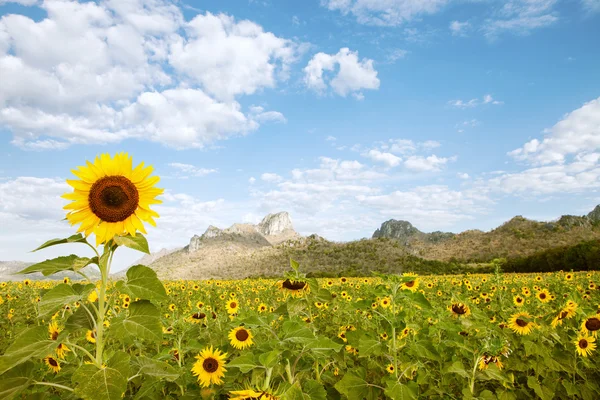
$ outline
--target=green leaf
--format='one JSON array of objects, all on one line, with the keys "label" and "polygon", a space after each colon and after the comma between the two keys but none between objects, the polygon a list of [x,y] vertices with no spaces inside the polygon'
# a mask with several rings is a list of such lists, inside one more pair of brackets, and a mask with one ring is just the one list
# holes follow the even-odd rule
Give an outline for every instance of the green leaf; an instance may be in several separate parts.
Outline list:
[{"label": "green leaf", "polygon": [[139,373],[148,376],[164,380],[171,382],[175,381],[180,375],[175,368],[167,363],[162,361],[156,360],[143,356],[138,356],[136,360],[140,367]]},{"label": "green leaf", "polygon": [[538,396],[543,400],[550,400],[554,398],[554,393],[548,388],[541,386],[540,384],[535,377],[531,376],[529,376],[527,380],[527,384],[529,388],[533,389]]},{"label": "green leaf", "polygon": [[306,348],[311,350],[313,353],[317,353],[325,355],[331,352],[339,352],[343,345],[335,342],[329,338],[325,337],[319,337],[311,340],[306,343]]},{"label": "green leaf", "polygon": [[389,382],[384,394],[393,400],[408,400],[417,399],[418,386],[414,382],[410,382],[407,384],[403,384],[396,382]]},{"label": "green leaf", "polygon": [[162,326],[160,322],[160,313],[159,309],[147,300],[140,300],[130,304],[129,309],[129,316],[123,321],[123,325],[126,331],[132,336],[153,341],[158,341],[162,340]]},{"label": "green leaf", "polygon": [[296,261],[290,258],[290,267],[295,271],[297,271],[299,267],[299,263]]},{"label": "green leaf", "polygon": [[234,359],[227,363],[227,367],[232,367],[239,368],[242,373],[247,373],[255,368],[260,367],[254,360],[252,353],[247,353],[243,355]]},{"label": "green leaf", "polygon": [[415,292],[410,295],[411,299],[420,306],[425,309],[432,309],[432,306],[422,293],[418,292]]},{"label": "green leaf", "polygon": [[441,361],[441,357],[439,353],[435,347],[430,342],[426,340],[422,340],[411,345],[411,349],[415,350],[418,356],[426,358],[437,361]]},{"label": "green leaf", "polygon": [[327,393],[322,384],[314,380],[306,380],[302,382],[302,389],[304,393],[308,396],[307,398],[311,400],[326,400],[327,396]]},{"label": "green leaf", "polygon": [[346,373],[342,379],[334,385],[336,390],[347,397],[350,400],[362,400],[366,399],[377,398],[375,388],[369,385],[366,380],[366,373],[364,368],[358,367]]},{"label": "green leaf", "polygon": [[137,298],[159,302],[169,300],[165,289],[162,283],[158,278],[156,272],[152,269],[146,266],[140,265],[135,265],[127,270],[127,282],[118,285],[118,289],[127,293],[133,298]]},{"label": "green leaf", "polygon": [[9,346],[4,355],[0,356],[0,375],[14,367],[27,361],[33,357],[42,358],[53,352],[55,347],[57,346],[57,342],[49,339],[49,335],[47,326],[35,326],[22,332],[20,336]]},{"label": "green leaf", "polygon": [[27,388],[32,381],[32,377],[34,368],[34,364],[31,362],[27,362],[14,368],[0,376],[0,398],[6,400],[12,399],[19,395],[25,388]]},{"label": "green leaf", "polygon": [[120,372],[122,376],[127,377],[130,375],[130,359],[131,359],[130,355],[122,351],[118,351],[108,360],[108,366],[115,369]]},{"label": "green leaf", "polygon": [[27,274],[37,272],[41,272],[45,277],[61,271],[79,271],[96,260],[85,257],[79,257],[73,254],[67,256],[63,256],[52,259],[48,259],[42,262],[30,266],[17,273],[20,274]]},{"label": "green leaf", "polygon": [[46,242],[37,248],[31,251],[31,252],[35,252],[42,249],[52,246],[60,244],[71,243],[86,243],[86,239],[81,233],[77,233],[67,238],[62,239],[58,238],[56,239],[52,239]]},{"label": "green leaf", "polygon": [[114,236],[113,240],[117,245],[129,247],[129,248],[143,252],[147,254],[150,254],[148,243],[146,239],[142,234],[138,232],[135,236],[128,235],[122,236]]},{"label": "green leaf", "polygon": [[466,378],[470,378],[471,376],[468,371],[466,371],[462,362],[460,361],[456,361],[448,368],[447,372],[450,373],[455,373],[460,375],[461,376]]},{"label": "green leaf", "polygon": [[127,389],[127,378],[120,373],[117,369],[109,367],[98,369],[94,366],[90,366],[97,372],[88,375],[84,375],[86,379],[81,379],[80,383],[75,389],[75,394],[86,400],[120,400]]},{"label": "green leaf", "polygon": [[39,312],[41,316],[54,312],[65,305],[79,301],[82,297],[82,295],[75,292],[71,286],[67,284],[61,283],[50,290],[43,295],[39,304]]},{"label": "green leaf", "polygon": [[314,335],[312,331],[304,325],[296,321],[287,320],[282,324],[282,328],[284,333],[283,341],[300,342],[304,342],[310,339],[314,339]]},{"label": "green leaf", "polygon": [[261,354],[258,359],[260,363],[260,364],[266,368],[271,368],[273,367],[277,364],[279,356],[282,352],[279,350],[274,350],[269,352]]},{"label": "green leaf", "polygon": [[380,341],[372,339],[361,337],[359,341],[358,348],[360,357],[364,357],[372,355],[378,356],[382,354],[382,347]]},{"label": "green leaf", "polygon": [[83,307],[79,307],[67,320],[65,324],[65,330],[71,331],[75,331],[79,329],[85,329],[92,330],[94,326],[94,321],[90,315]]}]

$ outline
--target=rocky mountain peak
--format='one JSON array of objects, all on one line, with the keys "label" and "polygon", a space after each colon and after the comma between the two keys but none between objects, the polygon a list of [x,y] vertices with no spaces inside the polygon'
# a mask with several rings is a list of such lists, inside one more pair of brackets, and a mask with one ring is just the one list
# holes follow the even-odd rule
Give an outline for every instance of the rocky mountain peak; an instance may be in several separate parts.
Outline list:
[{"label": "rocky mountain peak", "polygon": [[209,225],[209,226],[201,237],[206,239],[208,238],[212,238],[217,237],[223,234],[222,230],[212,225]]},{"label": "rocky mountain peak", "polygon": [[398,239],[403,240],[416,235],[422,235],[423,233],[416,228],[408,221],[391,219],[382,224],[380,228],[375,231],[372,237],[377,238],[381,237]]},{"label": "rocky mountain peak", "polygon": [[597,205],[591,212],[587,214],[587,218],[593,223],[595,223],[600,222],[600,205]]},{"label": "rocky mountain peak", "polygon": [[263,235],[268,236],[272,236],[281,234],[287,231],[292,231],[294,230],[291,219],[288,212],[282,212],[273,214],[269,214],[263,218],[263,220],[258,224],[257,228]]}]

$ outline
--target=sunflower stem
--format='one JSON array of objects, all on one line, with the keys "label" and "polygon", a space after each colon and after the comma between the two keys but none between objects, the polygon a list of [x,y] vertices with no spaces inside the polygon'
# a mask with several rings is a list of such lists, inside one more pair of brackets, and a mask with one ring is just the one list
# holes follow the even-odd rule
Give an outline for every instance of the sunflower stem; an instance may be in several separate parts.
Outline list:
[{"label": "sunflower stem", "polygon": [[96,363],[102,366],[103,359],[104,339],[103,335],[105,310],[105,300],[108,276],[110,271],[110,266],[114,252],[111,245],[107,243],[105,246],[104,252],[109,252],[104,262],[100,261],[101,283],[100,289],[98,311],[98,317],[96,325]]},{"label": "sunflower stem", "polygon": [[54,383],[46,382],[42,382],[34,381],[33,384],[36,385],[50,386],[62,389],[67,390],[71,392],[74,392],[74,389],[71,388],[66,386]]}]

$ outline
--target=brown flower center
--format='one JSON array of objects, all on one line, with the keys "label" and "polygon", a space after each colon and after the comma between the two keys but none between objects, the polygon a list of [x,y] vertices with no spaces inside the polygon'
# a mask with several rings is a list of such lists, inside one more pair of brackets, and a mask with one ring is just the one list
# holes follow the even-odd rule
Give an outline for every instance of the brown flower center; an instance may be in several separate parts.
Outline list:
[{"label": "brown flower center", "polygon": [[282,287],[286,289],[293,290],[299,290],[303,289],[306,285],[306,283],[301,281],[291,281],[287,279],[282,283]]},{"label": "brown flower center", "polygon": [[53,367],[57,367],[58,365],[58,363],[54,358],[50,357],[48,359],[48,363]]},{"label": "brown flower center", "polygon": [[237,303],[235,302],[231,302],[230,304],[230,308],[232,308],[232,309],[237,307]]},{"label": "brown flower center", "polygon": [[546,299],[546,294],[544,293],[540,293],[539,296],[540,299],[542,300]]},{"label": "brown flower center", "polygon": [[528,324],[529,323],[521,319],[517,318],[516,321],[515,321],[518,326],[522,327],[526,327]]},{"label": "brown flower center", "polygon": [[193,319],[203,319],[207,316],[203,313],[194,313],[192,316]]},{"label": "brown flower center", "polygon": [[563,311],[562,310],[561,314],[560,314],[558,319],[563,319],[567,317],[568,313],[569,312]]},{"label": "brown flower center", "polygon": [[98,180],[92,186],[88,198],[89,205],[92,212],[103,221],[108,222],[118,222],[123,221],[133,214],[138,207],[139,199],[139,195],[136,186],[128,179],[122,176],[107,176]]},{"label": "brown flower center", "polygon": [[462,315],[466,313],[467,312],[466,307],[462,304],[453,304],[452,306],[452,310],[455,314]]},{"label": "brown flower center", "polygon": [[249,333],[245,329],[241,329],[236,332],[235,336],[238,341],[242,342],[246,341],[249,337]]},{"label": "brown flower center", "polygon": [[57,331],[53,331],[51,334],[51,340],[56,340],[59,334],[59,332]]},{"label": "brown flower center", "polygon": [[596,331],[600,329],[600,319],[596,318],[597,317],[592,317],[587,320],[585,324],[586,329],[590,331]]},{"label": "brown flower center", "polygon": [[219,366],[218,361],[211,357],[207,358],[203,361],[203,369],[207,372],[212,373],[216,371],[217,371],[218,367]]},{"label": "brown flower center", "polygon": [[586,339],[583,339],[579,340],[578,344],[581,349],[586,349],[588,346],[588,341]]}]

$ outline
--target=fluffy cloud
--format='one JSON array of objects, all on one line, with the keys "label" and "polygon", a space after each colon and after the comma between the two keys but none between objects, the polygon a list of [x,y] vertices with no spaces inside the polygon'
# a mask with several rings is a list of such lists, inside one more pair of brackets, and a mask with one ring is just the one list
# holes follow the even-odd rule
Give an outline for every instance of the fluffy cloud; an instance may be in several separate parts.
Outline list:
[{"label": "fluffy cloud", "polygon": [[536,165],[544,165],[554,163],[564,163],[568,155],[584,155],[598,151],[600,147],[600,98],[596,98],[568,114],[560,121],[551,128],[544,131],[546,135],[542,140],[534,139],[528,142],[522,147],[507,153],[516,159]]},{"label": "fluffy cloud", "polygon": [[73,189],[63,180],[47,178],[25,177],[20,177],[4,182],[0,182],[0,212],[10,214],[28,220],[59,220],[65,216],[62,208],[67,202],[60,198],[61,195]]},{"label": "fluffy cloud", "polygon": [[[377,72],[373,67],[373,60],[365,59],[359,61],[358,56],[358,52],[353,52],[346,48],[342,48],[337,54],[331,55],[320,52],[313,56],[304,70],[304,80],[307,87],[320,93],[324,93],[329,84],[335,93],[344,97],[351,94],[360,99],[362,98],[361,89],[378,89],[380,82],[377,76]],[[333,78],[326,83],[323,76],[324,71],[334,71],[336,65],[340,67]]]},{"label": "fluffy cloud", "polygon": [[432,155],[427,157],[419,156],[410,156],[404,163],[405,167],[411,170],[422,172],[431,172],[440,171],[445,164],[449,161],[452,161],[456,158],[451,158],[439,157],[435,155]]},{"label": "fluffy cloud", "polygon": [[384,26],[396,26],[408,21],[412,20],[423,15],[437,13],[449,0],[321,0],[321,4],[331,10],[338,10],[344,15],[351,14],[356,18],[359,23],[364,24]]},{"label": "fluffy cloud", "polygon": [[471,28],[471,24],[467,21],[463,22],[457,21],[455,20],[450,23],[449,28],[453,36],[466,36],[466,32]]},{"label": "fluffy cloud", "polygon": [[266,182],[279,182],[283,180],[283,178],[277,174],[273,173],[263,173],[261,176],[261,180],[265,181]]},{"label": "fluffy cloud", "polygon": [[188,178],[189,176],[202,177],[217,172],[217,169],[199,168],[189,164],[179,163],[169,163],[168,165],[176,169],[182,173],[181,178]]},{"label": "fluffy cloud", "polygon": [[116,143],[128,138],[154,141],[176,148],[203,147],[215,141],[250,132],[267,122],[285,122],[285,118],[280,112],[254,108],[245,113],[234,97],[273,87],[280,80],[286,79],[288,69],[300,50],[291,41],[277,37],[249,21],[237,21],[226,15],[200,14],[187,23],[179,8],[168,0],[108,0],[84,3],[48,0],[39,5],[48,15],[39,22],[22,15],[10,14],[0,18],[0,106],[0,123],[13,133],[13,144],[29,150],[61,149],[73,144]]},{"label": "fluffy cloud", "polygon": [[383,163],[389,167],[394,167],[400,164],[402,160],[400,157],[398,157],[391,153],[382,152],[378,150],[372,149],[365,155],[374,161]]}]

